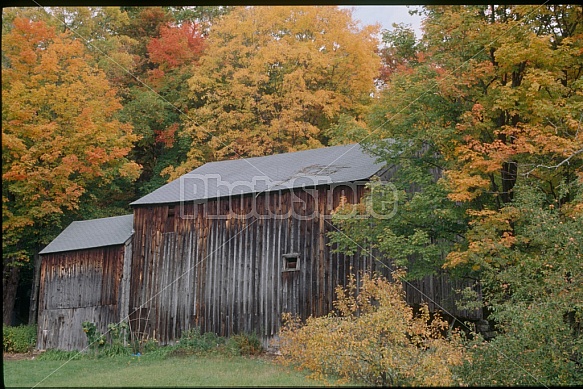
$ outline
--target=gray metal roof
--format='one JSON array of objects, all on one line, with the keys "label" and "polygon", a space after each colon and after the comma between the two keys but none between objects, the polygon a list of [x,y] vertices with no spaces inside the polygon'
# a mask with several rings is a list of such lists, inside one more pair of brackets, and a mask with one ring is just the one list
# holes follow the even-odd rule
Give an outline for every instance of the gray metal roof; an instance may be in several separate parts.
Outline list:
[{"label": "gray metal roof", "polygon": [[128,215],[73,222],[39,253],[44,254],[67,251],[94,248],[113,245],[124,244],[131,236],[133,232],[133,214]]},{"label": "gray metal roof", "polygon": [[335,184],[368,179],[381,170],[385,166],[376,162],[376,158],[366,153],[359,144],[351,144],[259,157],[211,162],[204,165],[159,188],[151,193],[131,203],[133,205],[172,203],[187,201],[198,201],[220,197],[312,186],[326,184]]}]

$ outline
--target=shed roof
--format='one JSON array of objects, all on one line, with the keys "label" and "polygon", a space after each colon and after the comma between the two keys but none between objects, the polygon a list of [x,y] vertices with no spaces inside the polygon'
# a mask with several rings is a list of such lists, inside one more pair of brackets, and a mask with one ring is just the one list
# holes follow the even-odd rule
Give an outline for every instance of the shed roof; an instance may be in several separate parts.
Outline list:
[{"label": "shed roof", "polygon": [[211,162],[201,166],[145,196],[131,203],[131,205],[174,203],[186,201],[198,201],[227,196],[273,191],[326,184],[335,184],[369,179],[385,166],[377,162],[375,157],[365,152],[359,144],[351,144],[272,155],[269,156]]},{"label": "shed roof", "polygon": [[131,236],[133,232],[133,214],[128,215],[96,219],[84,221],[74,221],[40,252],[40,254],[46,254],[58,252],[77,250],[124,244]]}]

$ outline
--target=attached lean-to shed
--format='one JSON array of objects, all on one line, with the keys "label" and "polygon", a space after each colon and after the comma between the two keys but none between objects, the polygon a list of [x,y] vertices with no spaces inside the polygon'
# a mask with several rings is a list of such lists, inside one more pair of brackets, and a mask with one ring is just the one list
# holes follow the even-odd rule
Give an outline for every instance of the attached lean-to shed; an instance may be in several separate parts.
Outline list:
[{"label": "attached lean-to shed", "polygon": [[[304,318],[323,315],[332,310],[336,285],[345,285],[350,271],[357,273],[362,270],[388,272],[373,255],[365,251],[352,255],[333,252],[326,233],[334,229],[330,219],[331,213],[343,199],[350,203],[358,203],[365,192],[365,184],[375,175],[387,181],[395,168],[383,166],[357,144],[323,148],[269,156],[208,163],[173,181],[132,203],[134,211],[134,230],[129,309],[131,330],[144,336],[153,337],[162,344],[173,343],[185,331],[194,327],[223,336],[241,333],[256,333],[266,346],[276,336],[280,326],[282,313],[290,312]],[[453,286],[446,278],[436,277],[421,281],[408,290],[408,299],[416,302],[431,301],[458,313],[453,306]]]},{"label": "attached lean-to shed", "polygon": [[40,252],[41,260],[37,349],[80,350],[87,346],[87,338],[82,328],[82,322],[87,321],[95,323],[99,332],[106,333],[108,323],[116,323],[128,315],[128,303],[129,261],[131,257],[131,239],[133,231],[133,215],[129,215],[73,222],[68,227]]}]

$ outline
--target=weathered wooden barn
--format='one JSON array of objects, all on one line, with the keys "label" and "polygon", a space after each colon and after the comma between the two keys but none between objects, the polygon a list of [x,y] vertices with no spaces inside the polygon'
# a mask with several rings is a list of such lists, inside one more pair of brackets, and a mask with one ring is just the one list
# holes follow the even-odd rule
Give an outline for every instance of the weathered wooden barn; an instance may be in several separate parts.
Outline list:
[{"label": "weathered wooden barn", "polygon": [[[323,148],[269,156],[208,163],[133,202],[133,236],[132,215],[74,223],[43,250],[39,321],[39,348],[81,349],[86,343],[80,328],[84,320],[95,322],[103,333],[109,323],[128,319],[133,336],[156,339],[162,344],[174,343],[187,330],[195,327],[224,336],[240,333],[256,333],[267,347],[277,335],[284,311],[299,315],[303,318],[327,314],[332,309],[336,285],[345,285],[350,272],[357,273],[363,270],[390,274],[390,261],[364,250],[351,256],[334,252],[327,235],[333,229],[331,214],[341,201],[357,204],[365,193],[365,185],[374,175],[388,181],[396,168],[378,163],[357,144]],[[432,276],[406,285],[407,299],[412,305],[427,301],[431,309],[445,308],[448,312],[466,319],[481,319],[481,313],[456,310],[453,290],[467,284],[462,281],[453,281],[446,276]],[[95,232],[103,227],[107,230],[103,240],[95,244]],[[123,220],[118,234],[111,223]]]},{"label": "weathered wooden barn", "polygon": [[[357,144],[316,149],[262,157],[208,163],[132,203],[134,211],[134,233],[129,307],[132,330],[154,337],[163,344],[173,342],[187,329],[195,327],[225,336],[237,333],[256,333],[266,345],[276,336],[280,326],[282,313],[291,312],[304,318],[326,314],[333,308],[336,285],[346,285],[348,273],[374,269],[388,275],[390,269],[380,263],[380,259],[368,252],[349,255],[334,253],[326,233],[334,229],[330,216],[343,197],[349,203],[359,202],[365,191],[364,184],[375,175],[388,181],[395,168],[380,165]],[[455,284],[445,276],[434,276],[406,285],[408,299],[412,304],[428,301],[431,308],[441,307],[458,316],[477,319],[478,312],[457,311],[454,304],[454,290],[464,282]]]},{"label": "weathered wooden barn", "polygon": [[82,328],[82,322],[87,321],[94,322],[100,332],[106,333],[108,323],[115,323],[128,314],[129,290],[129,259],[131,259],[131,240],[133,229],[133,214],[122,216],[73,222],[47,246],[40,252],[41,258],[37,349],[46,349],[79,350],[87,346],[87,338]]}]

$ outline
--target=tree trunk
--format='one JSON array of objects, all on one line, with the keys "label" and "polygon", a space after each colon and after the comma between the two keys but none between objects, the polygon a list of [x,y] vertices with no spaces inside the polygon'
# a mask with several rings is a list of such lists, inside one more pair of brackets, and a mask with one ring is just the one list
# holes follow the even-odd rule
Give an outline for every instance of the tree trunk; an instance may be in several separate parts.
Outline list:
[{"label": "tree trunk", "polygon": [[30,303],[29,318],[28,324],[37,324],[38,306],[38,297],[40,284],[40,280],[41,258],[37,252],[34,256],[34,260],[33,281],[30,299]]},{"label": "tree trunk", "polygon": [[3,324],[8,326],[12,325],[12,321],[14,306],[15,304],[19,278],[19,273],[20,267],[13,264],[13,262],[9,260],[4,260],[3,279]]}]

